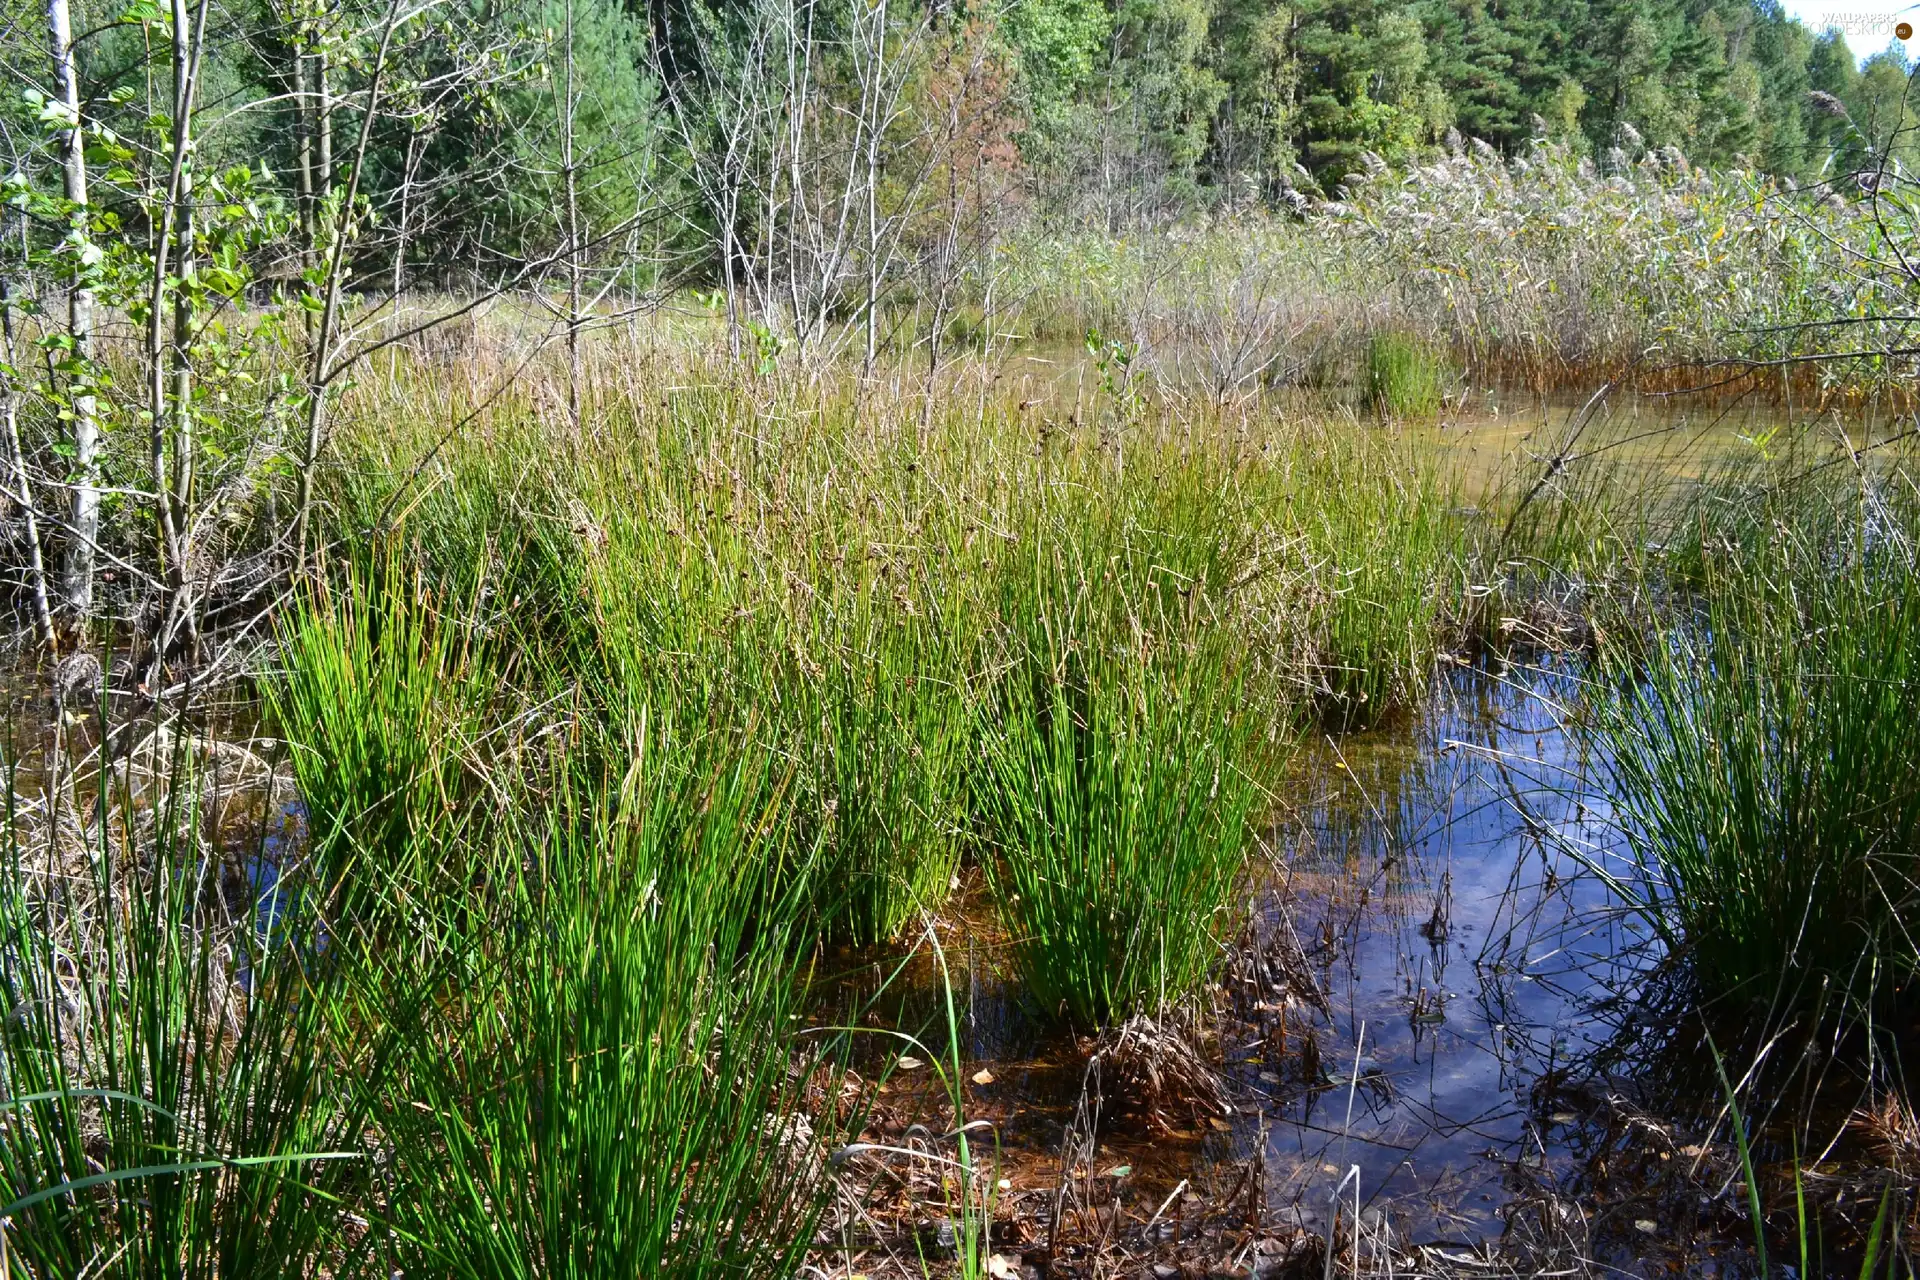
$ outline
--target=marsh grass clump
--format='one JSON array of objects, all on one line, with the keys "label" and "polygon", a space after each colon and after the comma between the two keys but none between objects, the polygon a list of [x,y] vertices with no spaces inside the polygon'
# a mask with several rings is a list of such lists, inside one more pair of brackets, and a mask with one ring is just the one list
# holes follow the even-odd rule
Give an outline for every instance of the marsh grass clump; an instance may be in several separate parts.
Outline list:
[{"label": "marsh grass clump", "polygon": [[1440,408],[1445,387],[1445,370],[1440,357],[1425,342],[1399,332],[1383,331],[1369,337],[1363,360],[1365,401],[1384,417],[1409,418],[1430,416]]},{"label": "marsh grass clump", "polygon": [[788,813],[832,871],[814,878],[816,886],[833,885],[832,905],[816,904],[821,935],[864,942],[888,941],[921,910],[943,901],[961,856],[961,767],[971,726],[970,679],[978,612],[949,608],[958,590],[935,550],[918,547],[920,523],[879,507],[878,494],[851,484],[846,498],[798,511],[819,460],[806,440],[775,439],[774,448],[791,447],[799,458],[751,460],[680,452],[681,440],[629,461],[614,480],[584,476],[596,537],[578,552],[587,565],[582,595],[593,639],[582,676],[606,708],[672,707],[727,723],[791,770]]},{"label": "marsh grass clump", "polygon": [[773,755],[745,750],[721,726],[682,728],[669,721],[633,725],[624,771],[561,761],[540,810],[529,806],[474,878],[460,948],[467,960],[431,1004],[399,1085],[381,1097],[376,1116],[391,1140],[398,1260],[407,1273],[479,1277],[575,1275],[788,1276],[798,1265],[826,1190],[818,1136],[800,1111],[808,1057],[792,1036],[793,958],[803,943],[809,852],[787,842],[784,772]]},{"label": "marsh grass clump", "polygon": [[1283,603],[1296,584],[1275,473],[1142,449],[1145,465],[1116,485],[1094,473],[1058,472],[1017,515],[1011,539],[1017,549],[995,570],[995,653],[969,788],[989,889],[1013,939],[1017,967],[1042,1010],[1089,1031],[1182,1008],[1195,995],[1236,926],[1232,902],[1245,865],[1262,785],[1293,739],[1294,713],[1282,668],[1296,638]]},{"label": "marsh grass clump", "polygon": [[[0,1176],[11,1256],[47,1275],[105,1274],[206,1276],[350,1275],[791,1274],[826,1189],[818,1137],[801,1099],[822,1050],[793,1037],[797,967],[814,943],[813,913],[844,910],[815,879],[815,836],[792,818],[793,765],[695,683],[636,682],[629,703],[608,698],[614,680],[581,685],[543,721],[524,717],[505,682],[558,683],[536,660],[494,662],[478,606],[437,600],[395,570],[370,582],[355,569],[312,587],[282,624],[283,661],[270,694],[309,816],[308,843],[260,865],[266,885],[238,887],[193,806],[201,792],[191,740],[139,789],[104,778],[97,846],[58,866],[61,842],[15,821],[0,887],[4,993],[18,1012],[1,1047]],[[77,985],[68,957],[91,957]]]},{"label": "marsh grass clump", "polygon": [[[1697,562],[1699,609],[1638,648],[1613,651],[1589,730],[1604,756],[1632,867],[1614,882],[1712,991],[1761,1002],[1825,1004],[1858,1017],[1893,1003],[1911,1008],[1917,996],[1915,910],[1920,904],[1920,768],[1913,725],[1920,722],[1920,593],[1909,521],[1896,510],[1883,481],[1863,475],[1850,503],[1791,522],[1756,521],[1741,538],[1708,543]],[[1802,493],[1799,502],[1831,499]]]},{"label": "marsh grass clump", "polygon": [[851,644],[833,646],[789,687],[801,704],[783,749],[800,768],[798,816],[816,826],[821,844],[822,885],[829,885],[838,908],[827,913],[829,928],[862,943],[892,940],[924,910],[937,908],[947,897],[960,860],[964,830],[964,767],[972,729],[972,711],[961,671],[938,660],[937,642],[924,629],[902,620],[858,633]]},{"label": "marsh grass clump", "polygon": [[1245,866],[1258,797],[1246,727],[1233,713],[1228,672],[1210,664],[1191,669],[1179,684],[1160,670],[1105,673],[1106,679],[1022,681],[1005,688],[994,709],[996,725],[985,747],[977,805],[993,846],[986,865],[993,897],[1014,936],[1016,963],[1038,1005],[1087,1029],[1178,1006],[1196,992],[1238,926],[1232,900]]},{"label": "marsh grass clump", "polygon": [[94,779],[95,813],[80,848],[27,818],[11,773],[0,890],[0,990],[12,1011],[0,1043],[0,1202],[6,1203],[6,1250],[18,1274],[213,1277],[301,1274],[345,1236],[347,1204],[365,1193],[359,1082],[382,1075],[393,1044],[377,1027],[342,1042],[336,1021],[355,973],[353,941],[340,930],[325,938],[304,881],[290,869],[281,888],[288,909],[270,913],[225,883],[219,854],[202,843],[204,762],[184,739],[158,763],[156,776],[134,780],[132,767]]},{"label": "marsh grass clump", "polygon": [[392,555],[371,569],[349,568],[337,584],[317,578],[281,625],[283,676],[268,685],[267,707],[287,743],[309,833],[310,854],[337,911],[369,906],[377,916],[391,916],[401,901],[429,891],[437,879],[433,865],[473,812],[460,801],[468,754],[481,734],[482,698],[497,673],[454,610],[439,617],[422,585]]},{"label": "marsh grass clump", "polygon": [[1424,690],[1447,627],[1456,623],[1467,558],[1466,530],[1455,514],[1448,482],[1433,466],[1396,453],[1391,445],[1345,440],[1325,431],[1314,436],[1318,456],[1298,469],[1294,502],[1309,563],[1296,624],[1305,635],[1296,676],[1308,698],[1332,721],[1359,728],[1412,704]]}]

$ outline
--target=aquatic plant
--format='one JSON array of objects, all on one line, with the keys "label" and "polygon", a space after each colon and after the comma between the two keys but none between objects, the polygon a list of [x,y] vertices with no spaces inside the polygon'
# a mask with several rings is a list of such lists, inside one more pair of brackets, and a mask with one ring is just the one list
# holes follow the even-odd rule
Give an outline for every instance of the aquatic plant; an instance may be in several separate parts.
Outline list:
[{"label": "aquatic plant", "polygon": [[426,919],[438,914],[432,901],[444,851],[475,811],[458,802],[467,755],[478,735],[480,701],[492,673],[471,631],[451,613],[437,617],[424,585],[391,553],[373,569],[349,568],[337,584],[315,578],[281,622],[282,672],[266,684],[267,708],[288,744],[317,878],[335,914],[364,910],[385,919],[405,919],[415,906]]},{"label": "aquatic plant", "polygon": [[814,825],[822,845],[823,878],[840,904],[840,925],[855,942],[890,941],[923,910],[944,902],[959,864],[964,828],[963,768],[973,720],[962,666],[941,661],[932,635],[908,618],[864,626],[845,644],[819,646],[812,671],[802,671],[788,689],[800,706],[790,720],[782,747],[800,766],[798,819]]},{"label": "aquatic plant", "polygon": [[1920,772],[1913,727],[1920,715],[1920,594],[1910,533],[1871,478],[1862,476],[1849,524],[1810,509],[1800,521],[1756,526],[1753,540],[1731,540],[1701,560],[1698,611],[1660,630],[1648,645],[1614,647],[1588,728],[1604,759],[1629,858],[1628,869],[1608,872],[1625,895],[1712,990],[1758,1001],[1788,1003],[1839,996],[1856,1015],[1889,1000],[1912,1003],[1918,993],[1912,912],[1920,901]]},{"label": "aquatic plant", "polygon": [[[472,732],[482,704],[466,683],[484,665],[454,660],[473,619],[459,611],[431,618],[419,593],[367,587],[351,573],[287,621],[287,664],[273,703],[307,759],[295,772],[312,786],[311,842],[259,863],[268,885],[240,889],[203,850],[189,738],[167,772],[142,759],[140,788],[102,795],[98,848],[74,867],[54,866],[61,842],[14,840],[0,892],[7,993],[19,1013],[1,1051],[0,1168],[11,1256],[48,1274],[231,1276],[305,1274],[549,1275],[566,1268],[622,1274],[790,1274],[825,1189],[818,1132],[800,1102],[818,1052],[794,1042],[795,961],[812,938],[811,912],[841,910],[820,888],[788,808],[792,766],[721,720],[678,731],[674,705],[623,723],[570,715],[576,746],[526,739],[515,716],[489,725],[484,753]],[[76,985],[67,957],[98,958]],[[451,785],[461,768],[483,769],[478,786]]]},{"label": "aquatic plant", "polygon": [[1368,340],[1363,361],[1364,395],[1367,403],[1383,416],[1400,418],[1428,416],[1439,408],[1442,400],[1444,373],[1438,357],[1422,342],[1405,334],[1389,330],[1375,333]]},{"label": "aquatic plant", "polygon": [[1164,671],[1103,668],[1096,677],[1012,681],[998,696],[975,801],[991,843],[986,875],[998,910],[1012,933],[1015,960],[1035,1000],[1048,1012],[1090,1029],[1173,1007],[1190,997],[1220,958],[1221,947],[1238,926],[1233,895],[1244,869],[1258,797],[1248,727],[1234,716],[1232,679],[1218,664],[1201,664],[1177,681]]},{"label": "aquatic plant", "polygon": [[[1502,383],[1587,394],[1604,379],[1625,376],[1649,390],[1712,385],[1810,403],[1837,394],[1905,394],[1911,363],[1873,353],[1907,348],[1905,286],[1896,273],[1860,277],[1857,290],[1837,287],[1888,233],[1867,203],[1829,199],[1826,186],[1796,189],[1748,171],[1697,169],[1672,150],[1606,157],[1601,165],[1563,144],[1541,140],[1523,156],[1461,146],[1422,164],[1348,185],[1341,198],[1292,217],[1241,215],[1172,238],[1030,231],[1012,236],[1003,252],[1014,292],[1033,297],[1028,324],[1036,333],[1063,338],[1092,327],[1144,346],[1170,386],[1210,392],[1256,368],[1268,384],[1369,382],[1371,336],[1382,326],[1467,370],[1478,386]],[[1867,353],[1823,366],[1767,362],[1833,348]],[[1287,298],[1283,311],[1249,308],[1236,292],[1248,279],[1261,281],[1261,296]],[[1701,364],[1744,357],[1761,363],[1748,374]]]},{"label": "aquatic plant", "polygon": [[1354,443],[1330,429],[1312,434],[1313,453],[1298,469],[1292,505],[1310,561],[1300,611],[1303,636],[1295,676],[1309,697],[1335,720],[1358,727],[1415,702],[1424,693],[1450,613],[1459,613],[1467,564],[1466,529],[1455,511],[1448,483],[1433,464],[1379,442]]},{"label": "aquatic plant", "polygon": [[530,808],[462,902],[461,966],[427,1014],[395,1087],[382,1095],[375,1117],[391,1145],[393,1247],[405,1273],[479,1277],[572,1275],[783,1276],[794,1272],[826,1190],[821,1132],[800,1113],[809,1057],[793,1040],[793,948],[805,939],[806,853],[786,843],[785,776],[769,754],[742,750],[725,734],[668,723],[635,724],[624,774],[561,762],[541,815]]},{"label": "aquatic plant", "polygon": [[[790,763],[792,816],[818,834],[846,915],[817,919],[821,933],[880,939],[941,898],[952,878],[980,759],[968,736],[994,733],[993,691],[1014,671],[1075,673],[1099,664],[1177,672],[1203,646],[1246,681],[1247,703],[1222,714],[1287,736],[1300,704],[1318,704],[1357,724],[1411,701],[1424,687],[1461,578],[1462,536],[1446,480],[1430,459],[1348,417],[1331,423],[1249,422],[1216,405],[1176,413],[1157,406],[1117,432],[1037,430],[1022,401],[957,371],[953,396],[925,405],[921,424],[900,425],[896,393],[883,386],[852,390],[830,379],[768,386],[704,365],[693,389],[656,400],[652,381],[599,383],[599,449],[552,467],[516,500],[553,513],[534,522],[551,583],[495,567],[489,580],[541,593],[541,602],[507,604],[489,587],[492,622],[551,696],[582,690],[581,711],[613,725],[644,707],[731,724]],[[484,555],[463,505],[447,506],[448,531],[426,531],[443,509],[432,497],[396,503],[428,543]],[[478,457],[522,457],[552,427],[529,405],[477,443]],[[448,484],[475,469],[462,442],[442,451]],[[559,619],[518,631],[524,614]]]},{"label": "aquatic plant", "polygon": [[207,823],[198,798],[230,785],[184,735],[172,749],[97,780],[81,846],[29,817],[10,769],[0,885],[0,995],[12,1010],[0,1050],[0,1252],[21,1275],[223,1278],[302,1275],[348,1238],[352,1204],[363,1202],[367,1180],[361,1083],[383,1077],[395,1045],[379,1026],[342,1038],[337,1018],[355,978],[357,946],[339,931],[324,936],[310,880],[293,867],[259,897],[245,881],[237,891],[200,837]]}]

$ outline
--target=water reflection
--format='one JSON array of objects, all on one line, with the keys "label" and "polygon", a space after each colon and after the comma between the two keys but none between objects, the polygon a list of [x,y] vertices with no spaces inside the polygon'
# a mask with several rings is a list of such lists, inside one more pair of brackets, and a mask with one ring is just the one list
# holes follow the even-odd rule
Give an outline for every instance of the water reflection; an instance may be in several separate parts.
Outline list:
[{"label": "water reflection", "polygon": [[[1230,1123],[1131,1131],[1110,1101],[1103,1139],[1152,1200],[1184,1180],[1232,1182],[1251,1157],[1263,1173],[1266,1213],[1320,1230],[1336,1191],[1404,1239],[1486,1240],[1501,1234],[1521,1163],[1550,1184],[1572,1176],[1590,1141],[1563,1087],[1621,1044],[1625,1021],[1660,954],[1581,861],[1604,855],[1607,811],[1568,723],[1579,695],[1579,673],[1569,662],[1460,667],[1438,682],[1428,708],[1409,724],[1313,743],[1299,767],[1311,790],[1269,835],[1275,871],[1256,887],[1251,944],[1228,971],[1218,1053],[1232,1082],[1239,1112]],[[984,901],[960,902],[946,957],[965,993],[960,1029],[969,1072],[985,1064],[994,1083],[971,1092],[969,1117],[993,1119],[1002,1144],[1043,1159],[1055,1152],[1084,1087],[1084,1046],[1058,1036],[1024,1007]],[[848,952],[816,1019],[857,1019],[919,1034],[928,1052],[944,1053],[942,993],[924,953],[871,1004],[889,966]],[[876,1066],[891,1042],[875,1039],[864,1059]]]},{"label": "water reflection", "polygon": [[1593,771],[1565,726],[1578,695],[1578,675],[1565,664],[1459,669],[1441,683],[1429,711],[1409,728],[1319,745],[1313,773],[1330,780],[1306,808],[1291,870],[1267,907],[1267,927],[1299,938],[1324,998],[1314,1027],[1323,1078],[1288,1089],[1234,1064],[1243,1084],[1264,1098],[1270,1206],[1319,1221],[1343,1180],[1349,1205],[1357,1178],[1362,1205],[1388,1210],[1397,1235],[1474,1239],[1497,1232],[1514,1160],[1555,1160],[1572,1115],[1539,1114],[1540,1087],[1615,1042],[1620,1028],[1607,1010],[1626,1005],[1655,954],[1571,849],[1602,849],[1607,812],[1589,784]]}]

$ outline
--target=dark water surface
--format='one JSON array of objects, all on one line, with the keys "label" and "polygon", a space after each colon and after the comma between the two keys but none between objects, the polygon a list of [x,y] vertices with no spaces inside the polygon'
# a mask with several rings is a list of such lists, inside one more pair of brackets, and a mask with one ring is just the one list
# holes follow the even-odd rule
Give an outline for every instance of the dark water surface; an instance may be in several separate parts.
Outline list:
[{"label": "dark water surface", "polygon": [[1310,771],[1329,780],[1311,805],[1290,882],[1266,908],[1269,920],[1298,936],[1323,999],[1312,1025],[1326,1089],[1272,1087],[1266,1142],[1269,1202],[1321,1216],[1339,1184],[1346,1202],[1388,1209],[1397,1234],[1475,1241],[1499,1232],[1512,1164],[1571,1159],[1559,1145],[1578,1118],[1555,1111],[1541,1084],[1599,1056],[1620,1034],[1607,1008],[1630,995],[1650,948],[1580,857],[1598,857],[1606,812],[1575,742],[1562,726],[1578,677],[1559,666],[1461,670],[1439,683],[1431,704],[1413,726],[1321,743]]},{"label": "dark water surface", "polygon": [[[1294,804],[1267,837],[1272,870],[1254,894],[1254,950],[1290,979],[1278,985],[1230,978],[1220,994],[1223,1030],[1212,1052],[1232,1080],[1233,1118],[1160,1114],[1158,1125],[1129,1122],[1122,1100],[1112,1102],[1095,1168],[1133,1181],[1134,1201],[1150,1205],[1187,1180],[1197,1189],[1259,1156],[1265,1214],[1323,1230],[1335,1197],[1399,1240],[1478,1242],[1500,1236],[1518,1164],[1554,1183],[1588,1155],[1583,1116],[1560,1110],[1557,1083],[1619,1042],[1615,1008],[1628,1006],[1654,950],[1582,860],[1599,856],[1605,814],[1573,736],[1561,727],[1579,680],[1569,664],[1460,667],[1438,681],[1429,705],[1411,723],[1310,742],[1297,766]],[[1051,1176],[1066,1124],[1089,1092],[1085,1045],[1050,1031],[1025,1007],[984,903],[967,902],[943,941],[960,1008],[966,1074],[986,1069],[992,1081],[969,1089],[969,1118],[990,1117],[1014,1168],[1026,1152],[1035,1181]],[[928,1054],[941,1053],[942,997],[924,953],[877,1007],[884,1025],[925,1034]],[[850,1000],[868,997],[881,964],[840,977]]]}]

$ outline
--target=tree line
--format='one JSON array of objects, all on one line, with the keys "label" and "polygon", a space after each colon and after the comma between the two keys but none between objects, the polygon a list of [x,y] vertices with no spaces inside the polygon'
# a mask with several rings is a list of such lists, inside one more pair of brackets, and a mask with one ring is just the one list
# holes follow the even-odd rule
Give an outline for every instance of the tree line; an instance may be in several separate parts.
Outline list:
[{"label": "tree line", "polygon": [[[360,177],[387,239],[355,251],[360,259],[412,257],[421,271],[508,269],[515,254],[559,245],[566,218],[604,233],[648,203],[695,202],[678,239],[711,248],[726,213],[696,168],[757,95],[779,111],[798,81],[844,116],[876,20],[901,59],[887,129],[869,131],[890,150],[945,109],[956,62],[972,63],[965,129],[1004,149],[993,157],[1031,212],[1114,221],[1331,194],[1369,151],[1393,164],[1415,160],[1454,131],[1515,154],[1542,136],[1604,156],[1618,146],[1676,147],[1700,165],[1745,167],[1806,183],[1869,162],[1876,148],[1901,147],[1913,119],[1897,45],[1858,66],[1838,32],[1813,33],[1770,0],[1418,0],[996,0],[863,3],[841,0],[444,0],[403,14],[381,73],[390,81]],[[324,7],[311,0],[223,0],[180,13],[208,23],[198,94],[222,122],[199,139],[201,169],[254,166],[310,220],[333,189],[384,11],[366,0]],[[75,101],[96,133],[133,137],[154,114],[154,27],[171,16],[163,0],[62,0],[72,18]],[[48,181],[43,123],[57,73],[39,0],[13,0],[0,54],[15,89],[1,105],[9,167],[29,181]],[[768,25],[802,26],[812,52],[789,65],[766,62]]]},{"label": "tree line", "polygon": [[590,328],[689,288],[724,320],[733,353],[760,366],[851,355],[869,368],[903,336],[936,369],[966,313],[993,321],[1009,230],[1048,223],[1118,232],[1205,212],[1294,207],[1338,192],[1350,173],[1419,160],[1461,134],[1519,156],[1538,138],[1591,155],[1602,172],[1657,147],[1806,184],[1901,164],[1913,132],[1906,62],[1893,50],[1858,68],[1843,43],[1749,0],[1424,0],[1005,0],[4,0],[0,53],[9,91],[0,98],[0,386],[7,570],[47,644],[96,614],[103,583],[149,641],[152,661],[194,646],[208,610],[244,617],[308,561],[315,476],[340,398],[372,360],[508,292],[530,301],[549,323],[529,349],[564,348],[578,423],[581,341]]}]

